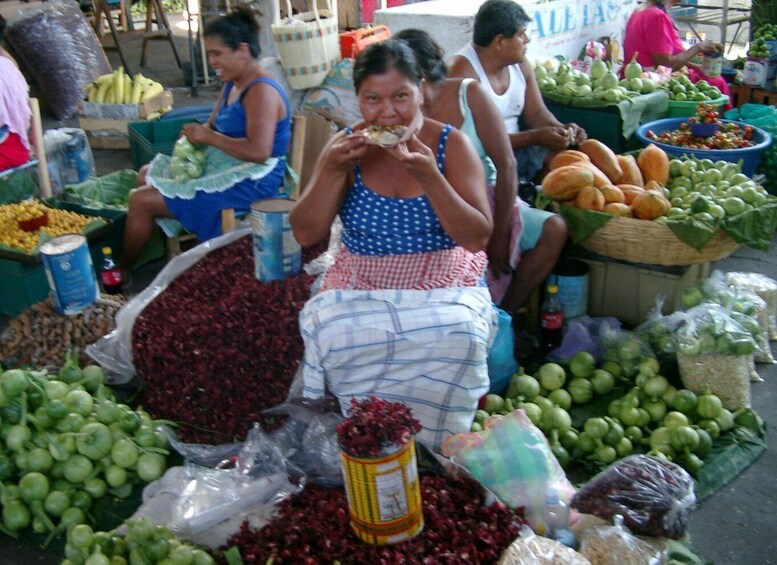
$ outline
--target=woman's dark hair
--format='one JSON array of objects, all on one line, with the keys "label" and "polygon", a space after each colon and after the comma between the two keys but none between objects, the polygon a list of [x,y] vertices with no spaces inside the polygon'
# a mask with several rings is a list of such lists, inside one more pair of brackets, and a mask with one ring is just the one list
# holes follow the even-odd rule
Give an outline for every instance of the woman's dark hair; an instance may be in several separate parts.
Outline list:
[{"label": "woman's dark hair", "polygon": [[418,85],[424,77],[412,49],[403,41],[389,39],[384,41],[372,44],[359,54],[354,64],[353,79],[356,92],[358,92],[363,81],[370,76],[382,74],[393,68],[397,69],[400,73]]},{"label": "woman's dark hair", "polygon": [[[4,41],[3,40],[4,35],[4,31],[6,27],[6,22],[5,18],[1,15],[0,16],[0,42]],[[2,47],[1,44],[0,47]]]},{"label": "woman's dark hair", "polygon": [[487,0],[479,9],[475,17],[473,31],[473,43],[477,46],[486,47],[500,34],[507,38],[513,37],[518,31],[532,20],[520,5],[512,0]]},{"label": "woman's dark hair", "polygon": [[394,35],[393,38],[404,42],[408,44],[415,54],[418,66],[421,70],[423,77],[427,80],[433,82],[444,80],[447,74],[447,69],[443,58],[445,54],[443,50],[426,31],[415,29],[405,29]]},{"label": "woman's dark hair", "polygon": [[259,40],[260,25],[257,13],[249,7],[244,5],[239,5],[228,14],[209,22],[204,29],[204,37],[215,36],[233,50],[239,49],[240,44],[244,43],[248,45],[251,55],[256,58],[260,55],[261,51]]}]

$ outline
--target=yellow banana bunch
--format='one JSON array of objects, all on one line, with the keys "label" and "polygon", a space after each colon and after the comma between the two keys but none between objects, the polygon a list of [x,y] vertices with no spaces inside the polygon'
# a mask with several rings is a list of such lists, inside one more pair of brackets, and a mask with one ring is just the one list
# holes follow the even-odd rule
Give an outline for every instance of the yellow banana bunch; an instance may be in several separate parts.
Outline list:
[{"label": "yellow banana bunch", "polygon": [[139,73],[135,75],[134,79],[125,73],[123,67],[119,67],[116,71],[97,77],[93,82],[88,84],[84,87],[85,97],[88,102],[115,104],[136,104],[155,97],[165,92],[162,84],[147,78]]}]

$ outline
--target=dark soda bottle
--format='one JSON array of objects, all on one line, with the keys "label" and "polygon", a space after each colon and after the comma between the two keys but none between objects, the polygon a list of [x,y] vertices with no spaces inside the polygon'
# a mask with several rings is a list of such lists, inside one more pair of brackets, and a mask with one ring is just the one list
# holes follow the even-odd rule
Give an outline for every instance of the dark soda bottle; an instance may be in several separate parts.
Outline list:
[{"label": "dark soda bottle", "polygon": [[558,295],[558,285],[549,285],[546,290],[546,294],[541,307],[540,314],[541,345],[544,352],[546,353],[560,346],[562,341],[563,323],[564,320],[562,304]]},{"label": "dark soda bottle", "polygon": [[104,256],[100,274],[103,290],[106,294],[122,294],[122,274],[112,256],[112,249],[106,246],[101,249]]}]

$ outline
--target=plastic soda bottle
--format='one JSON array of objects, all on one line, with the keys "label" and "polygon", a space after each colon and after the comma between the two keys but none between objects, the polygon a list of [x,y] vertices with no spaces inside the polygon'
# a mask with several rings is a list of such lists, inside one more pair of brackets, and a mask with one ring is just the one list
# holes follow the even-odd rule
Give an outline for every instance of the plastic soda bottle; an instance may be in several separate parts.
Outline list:
[{"label": "plastic soda bottle", "polygon": [[544,527],[544,536],[557,541],[572,548],[576,548],[576,541],[574,533],[569,529],[569,507],[560,497],[557,489],[551,486],[547,488],[546,492],[545,501],[542,511],[542,519]]},{"label": "plastic soda bottle", "polygon": [[107,294],[118,294],[122,293],[122,274],[112,256],[112,249],[107,246],[102,248],[102,252],[104,257],[100,273],[100,276],[104,292]]},{"label": "plastic soda bottle", "polygon": [[560,346],[562,341],[563,323],[564,323],[563,308],[558,293],[558,286],[552,284],[547,287],[545,296],[540,311],[541,341],[542,348],[546,353]]}]

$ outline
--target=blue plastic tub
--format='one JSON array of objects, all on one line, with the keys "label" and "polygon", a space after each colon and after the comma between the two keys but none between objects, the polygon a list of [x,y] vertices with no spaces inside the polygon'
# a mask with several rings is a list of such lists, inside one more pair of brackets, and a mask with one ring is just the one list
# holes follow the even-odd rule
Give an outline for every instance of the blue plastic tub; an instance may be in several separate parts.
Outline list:
[{"label": "blue plastic tub", "polygon": [[[687,121],[687,118],[667,118],[646,123],[638,127],[635,134],[645,147],[650,143],[654,143],[671,156],[693,155],[700,160],[706,158],[714,161],[721,160],[736,163],[742,160],[742,173],[750,177],[755,174],[763,153],[772,144],[772,135],[759,128],[753,126],[753,139],[754,145],[750,147],[729,150],[715,149],[692,149],[663,143],[647,138],[646,131],[651,130],[658,135],[664,132],[678,129],[682,123]],[[720,123],[733,122],[733,120],[720,120]]]}]

